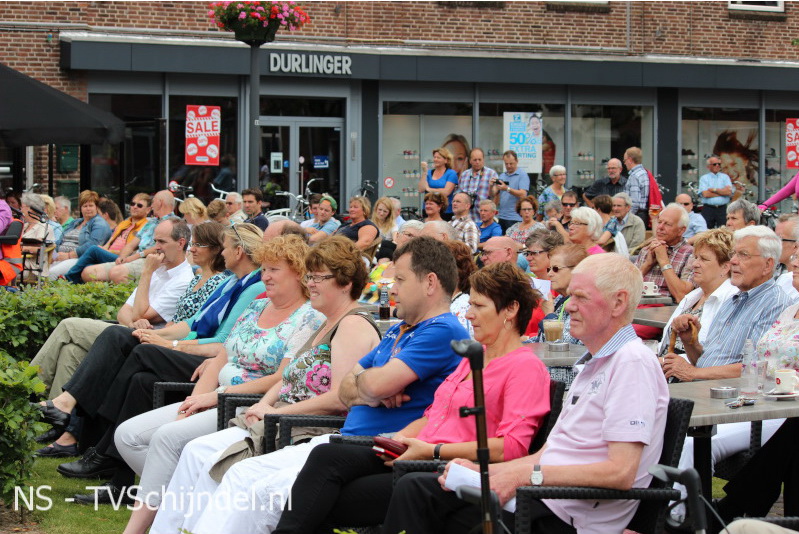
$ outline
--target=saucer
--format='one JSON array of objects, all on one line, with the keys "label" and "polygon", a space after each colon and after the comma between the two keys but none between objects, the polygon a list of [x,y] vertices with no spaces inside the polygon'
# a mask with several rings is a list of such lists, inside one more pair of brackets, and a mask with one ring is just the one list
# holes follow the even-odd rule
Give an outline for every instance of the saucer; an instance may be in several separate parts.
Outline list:
[{"label": "saucer", "polygon": [[774,389],[769,392],[763,395],[765,399],[776,400],[796,400],[799,396],[799,392],[789,393],[774,393]]},{"label": "saucer", "polygon": [[660,296],[660,293],[657,291],[649,293],[645,292],[642,292],[642,296],[645,297],[655,297]]}]

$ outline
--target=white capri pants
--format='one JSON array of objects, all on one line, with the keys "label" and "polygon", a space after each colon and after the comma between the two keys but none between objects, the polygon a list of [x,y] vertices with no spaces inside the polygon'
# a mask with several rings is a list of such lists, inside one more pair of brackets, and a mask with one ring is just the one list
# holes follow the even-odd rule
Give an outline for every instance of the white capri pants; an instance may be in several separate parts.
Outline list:
[{"label": "white capri pants", "polygon": [[153,507],[160,505],[163,488],[168,485],[183,450],[187,443],[198,437],[215,433],[217,428],[217,409],[210,409],[180,420],[176,420],[178,409],[181,403],[175,403],[145,413],[130,419],[119,425],[114,436],[116,447],[124,460],[141,478],[137,499]]}]

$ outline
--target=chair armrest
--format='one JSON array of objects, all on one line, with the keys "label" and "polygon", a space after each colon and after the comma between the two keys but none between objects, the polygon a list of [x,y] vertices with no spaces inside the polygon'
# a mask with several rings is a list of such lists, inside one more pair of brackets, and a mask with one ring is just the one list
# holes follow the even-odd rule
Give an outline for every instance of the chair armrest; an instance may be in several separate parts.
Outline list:
[{"label": "chair armrest", "polygon": [[219,394],[217,408],[218,417],[217,428],[218,431],[224,430],[227,426],[228,421],[236,416],[236,408],[243,406],[250,406],[258,402],[263,397],[258,394]]},{"label": "chair armrest", "polygon": [[344,416],[322,415],[282,415],[279,420],[280,430],[277,448],[281,449],[291,444],[291,432],[294,427],[321,427],[342,428],[346,419]]},{"label": "chair armrest", "polygon": [[398,461],[393,464],[393,483],[395,486],[399,479],[406,474],[413,472],[425,472],[432,473],[439,472],[439,469],[443,470],[444,466],[446,466],[447,462],[442,460],[404,460],[402,461]]},{"label": "chair armrest", "polygon": [[333,435],[330,439],[330,443],[335,443],[371,447],[374,445],[374,438],[371,436],[351,436]]},{"label": "chair armrest", "polygon": [[153,409],[165,406],[165,394],[168,392],[183,392],[190,394],[196,384],[191,382],[156,382],[153,386]]}]

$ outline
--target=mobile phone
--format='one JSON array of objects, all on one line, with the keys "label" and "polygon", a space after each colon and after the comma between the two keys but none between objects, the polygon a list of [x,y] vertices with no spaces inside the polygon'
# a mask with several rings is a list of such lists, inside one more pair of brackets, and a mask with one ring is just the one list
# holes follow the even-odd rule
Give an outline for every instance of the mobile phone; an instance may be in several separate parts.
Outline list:
[{"label": "mobile phone", "polygon": [[500,179],[496,179],[495,183],[498,185],[507,185],[507,183]]},{"label": "mobile phone", "polygon": [[378,457],[385,456],[391,457],[391,458],[395,459],[399,457],[400,456],[392,451],[388,450],[385,449],[385,448],[377,446],[373,446],[372,449],[376,452]]},{"label": "mobile phone", "polygon": [[388,452],[394,455],[399,456],[403,454],[409,447],[405,444],[401,443],[396,440],[387,437],[375,436],[374,441],[375,445],[384,449]]}]

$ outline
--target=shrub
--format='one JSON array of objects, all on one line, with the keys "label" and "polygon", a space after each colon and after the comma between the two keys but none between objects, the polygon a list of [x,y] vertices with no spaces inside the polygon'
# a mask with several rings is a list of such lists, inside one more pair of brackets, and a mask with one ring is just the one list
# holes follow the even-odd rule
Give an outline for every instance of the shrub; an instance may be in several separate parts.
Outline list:
[{"label": "shrub", "polygon": [[34,461],[32,450],[35,436],[42,432],[45,427],[44,423],[37,423],[40,413],[38,409],[30,404],[29,400],[32,395],[39,395],[45,391],[45,386],[37,376],[38,367],[22,362],[16,362],[0,349],[0,500],[8,504],[13,502],[15,486],[23,486],[30,480]]},{"label": "shrub", "polygon": [[80,317],[100,319],[116,319],[116,313],[135,288],[135,283],[118,285],[103,283],[94,283],[79,285],[73,285],[63,280],[48,283],[41,289],[29,288],[19,292],[0,292],[0,351],[4,351],[14,360],[31,360],[52,331],[63,318]]}]

